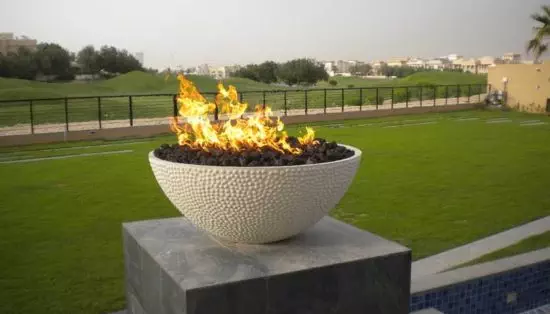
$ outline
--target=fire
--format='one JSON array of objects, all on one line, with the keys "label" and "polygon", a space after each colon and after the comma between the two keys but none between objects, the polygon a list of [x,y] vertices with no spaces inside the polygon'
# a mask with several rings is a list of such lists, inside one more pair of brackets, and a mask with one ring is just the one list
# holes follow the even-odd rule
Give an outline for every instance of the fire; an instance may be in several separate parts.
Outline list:
[{"label": "fire", "polygon": [[[288,136],[284,129],[284,123],[278,118],[271,118],[272,112],[270,107],[257,105],[254,114],[247,119],[242,118],[249,104],[239,102],[237,91],[234,86],[230,86],[226,89],[220,82],[217,87],[219,91],[215,99],[215,103],[208,102],[199,92],[195,85],[182,75],[178,75],[179,93],[177,100],[179,107],[179,114],[185,119],[185,123],[180,125],[177,118],[173,119],[170,127],[177,135],[179,145],[191,147],[208,151],[212,149],[218,149],[230,151],[257,150],[264,148],[270,148],[283,153],[298,154],[303,153],[299,147],[293,147],[287,142]],[[315,133],[313,129],[306,127],[306,134],[298,138],[298,142],[302,145],[315,144]],[[227,120],[223,123],[216,123],[212,124],[208,115],[215,112],[217,106],[221,114],[227,116]]]}]

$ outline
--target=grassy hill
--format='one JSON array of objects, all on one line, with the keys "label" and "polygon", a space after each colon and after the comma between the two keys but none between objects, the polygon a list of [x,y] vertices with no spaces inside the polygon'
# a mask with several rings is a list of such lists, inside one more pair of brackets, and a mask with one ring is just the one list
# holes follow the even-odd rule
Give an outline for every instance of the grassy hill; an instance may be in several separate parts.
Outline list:
[{"label": "grassy hill", "polygon": [[404,78],[396,79],[365,79],[358,77],[338,77],[330,78],[339,82],[335,87],[325,82],[319,82],[316,87],[323,88],[346,88],[350,85],[354,85],[354,87],[365,87],[388,86],[402,86],[425,85],[438,85],[461,84],[486,84],[488,78],[484,75],[480,75],[468,73],[452,72],[419,72]]},{"label": "grassy hill", "polygon": [[[173,93],[177,92],[177,81],[174,76],[164,77],[164,76],[135,71],[108,80],[92,82],[48,83],[16,79],[0,78],[0,99],[50,98],[72,96],[84,96],[128,94]],[[467,73],[445,72],[425,72],[414,74],[406,78],[390,80],[378,80],[364,79],[357,77],[337,77],[333,78],[338,82],[336,88],[345,88],[351,85],[358,87],[421,85],[468,84],[486,84],[486,76],[476,75]],[[223,81],[227,85],[233,85],[241,91],[282,89],[282,88],[242,78],[229,78]],[[188,77],[194,81],[201,91],[215,92],[217,81],[211,77],[191,75]],[[325,82],[319,82],[315,88],[329,88],[334,87]]]},{"label": "grassy hill", "polygon": [[[168,77],[136,71],[135,71],[105,81],[87,82],[50,83],[4,78],[0,78],[0,99],[50,98],[72,96],[85,96],[127,94],[173,93],[177,92],[177,79],[173,76]],[[241,90],[256,90],[273,89],[271,85],[256,82],[248,79],[238,78],[231,78],[224,80],[224,83],[234,85]],[[192,75],[188,77],[195,82],[201,91],[216,91],[216,85],[218,81],[210,77]]]}]

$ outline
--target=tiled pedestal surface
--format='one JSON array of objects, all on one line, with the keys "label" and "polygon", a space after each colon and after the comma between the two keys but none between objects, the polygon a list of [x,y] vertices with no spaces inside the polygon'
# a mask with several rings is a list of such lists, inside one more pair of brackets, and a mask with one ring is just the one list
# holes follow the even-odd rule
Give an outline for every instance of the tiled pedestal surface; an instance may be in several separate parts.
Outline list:
[{"label": "tiled pedestal surface", "polygon": [[326,217],[313,227],[292,239],[266,245],[248,245],[222,242],[197,229],[183,218],[177,218],[143,221],[123,224],[127,304],[129,314],[163,314],[174,313],[197,314],[255,314],[259,313],[278,314],[371,313],[406,314],[409,310],[411,253],[409,249],[333,219]]}]

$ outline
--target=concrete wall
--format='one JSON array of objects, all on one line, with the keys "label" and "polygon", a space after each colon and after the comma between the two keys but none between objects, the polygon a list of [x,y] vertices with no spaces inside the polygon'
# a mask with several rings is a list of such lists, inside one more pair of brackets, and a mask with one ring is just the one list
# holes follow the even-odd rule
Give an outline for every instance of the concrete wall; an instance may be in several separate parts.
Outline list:
[{"label": "concrete wall", "polygon": [[508,78],[507,89],[507,105],[512,108],[527,112],[542,113],[546,111],[546,103],[550,96],[550,61],[542,64],[500,64],[490,68],[489,67],[488,80],[492,90],[504,90],[503,78]]},{"label": "concrete wall", "polygon": [[[152,126],[138,126],[96,130],[90,131],[72,131],[67,133],[66,138],[64,132],[27,135],[22,135],[6,136],[0,137],[0,147],[26,145],[45,143],[51,143],[69,141],[94,140],[111,140],[129,137],[149,137],[171,133],[169,129],[168,125],[156,125]],[[335,113],[282,117],[282,121],[286,124],[290,124],[309,123],[327,121],[359,119],[373,117],[380,117],[398,115],[418,114],[432,112],[443,112],[473,109],[479,106],[478,104],[461,104],[456,105],[429,107],[421,107],[405,108],[390,110],[385,110]]]}]

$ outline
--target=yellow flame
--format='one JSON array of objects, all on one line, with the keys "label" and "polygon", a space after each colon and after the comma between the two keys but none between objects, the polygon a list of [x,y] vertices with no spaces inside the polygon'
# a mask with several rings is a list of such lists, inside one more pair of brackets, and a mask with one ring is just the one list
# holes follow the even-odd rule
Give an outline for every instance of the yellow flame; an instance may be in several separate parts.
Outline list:
[{"label": "yellow flame", "polygon": [[[238,94],[234,86],[230,86],[226,89],[220,82],[217,87],[219,91],[215,98],[215,103],[208,102],[199,92],[193,83],[181,74],[177,77],[179,81],[179,93],[177,99],[179,107],[179,114],[187,121],[182,125],[178,124],[178,118],[172,119],[171,128],[176,134],[180,145],[207,150],[215,148],[224,150],[239,151],[246,149],[260,149],[264,147],[268,147],[283,153],[300,154],[302,149],[292,147],[287,143],[288,136],[284,129],[284,123],[278,118],[271,118],[272,112],[270,107],[257,105],[254,114],[245,120],[241,118],[244,114],[248,106],[246,103],[239,103]],[[298,139],[299,143],[303,145],[314,144],[315,134],[314,129],[306,128],[306,134]],[[208,115],[215,112],[217,106],[221,114],[227,116],[227,121],[222,124],[212,124]]]}]

